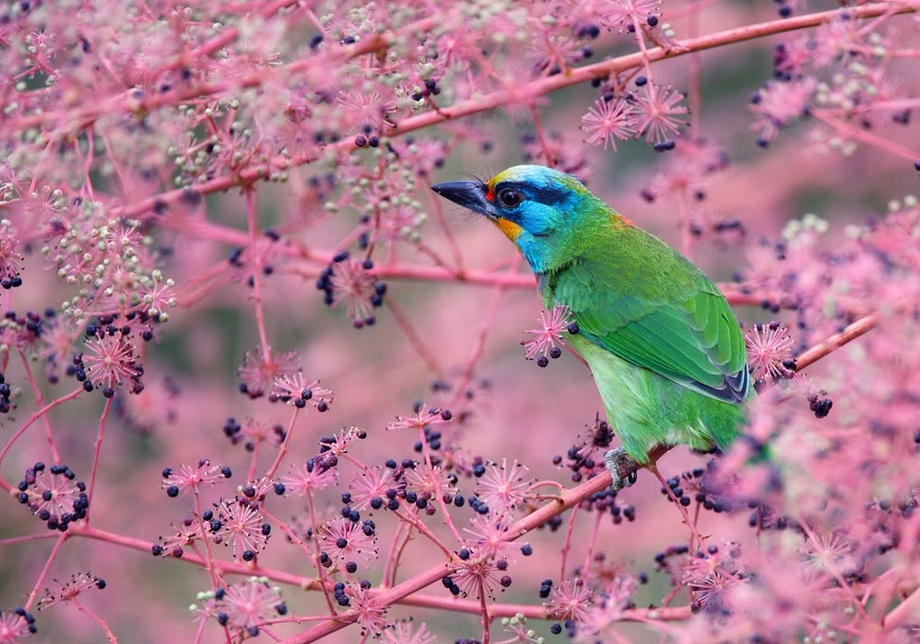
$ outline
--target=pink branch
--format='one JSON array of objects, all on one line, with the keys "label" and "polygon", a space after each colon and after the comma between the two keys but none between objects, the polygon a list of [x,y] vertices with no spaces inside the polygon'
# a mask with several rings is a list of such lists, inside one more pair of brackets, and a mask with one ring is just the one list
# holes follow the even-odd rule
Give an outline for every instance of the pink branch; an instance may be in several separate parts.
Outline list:
[{"label": "pink branch", "polygon": [[796,370],[800,371],[836,350],[866,333],[877,326],[879,322],[877,314],[873,313],[864,317],[849,325],[841,332],[833,335],[807,350],[796,358]]},{"label": "pink branch", "polygon": [[[845,14],[852,19],[863,19],[879,16],[891,11],[889,4],[876,3],[748,25],[678,42],[670,48],[659,47],[568,70],[564,73],[543,78],[513,89],[499,91],[405,119],[388,132],[388,136],[397,136],[452,120],[501,107],[512,99],[518,102],[524,97],[535,98],[577,84],[605,78],[645,64],[709,49],[825,24]],[[215,178],[196,186],[195,192],[201,194],[220,192],[266,179],[276,170],[284,170],[293,165],[309,164],[321,157],[347,154],[357,148],[352,140],[347,139],[321,149],[307,152],[295,158],[278,157],[259,167],[248,168],[239,173]],[[187,189],[178,189],[111,210],[115,216],[132,216],[151,211],[155,204],[173,204],[181,199]],[[225,92],[226,86],[194,87],[193,96],[176,96],[152,97],[142,106],[147,110],[178,100]],[[386,48],[392,37],[382,35],[361,44],[365,52]],[[124,95],[101,112],[116,113],[125,108],[125,103],[135,104]],[[260,76],[241,82],[243,87],[260,85],[264,79]],[[911,13],[917,10],[911,6],[900,6],[895,13]],[[26,127],[28,119],[19,119],[17,127]],[[38,123],[49,120],[48,116],[39,114]],[[96,117],[86,117],[90,124]]]},{"label": "pink branch", "polygon": [[93,444],[94,448],[93,463],[88,491],[88,495],[89,509],[88,507],[85,521],[88,522],[90,517],[89,512],[91,511],[96,479],[99,467],[100,457],[108,418],[112,404],[112,398],[106,398],[104,407],[101,415],[96,439]]}]

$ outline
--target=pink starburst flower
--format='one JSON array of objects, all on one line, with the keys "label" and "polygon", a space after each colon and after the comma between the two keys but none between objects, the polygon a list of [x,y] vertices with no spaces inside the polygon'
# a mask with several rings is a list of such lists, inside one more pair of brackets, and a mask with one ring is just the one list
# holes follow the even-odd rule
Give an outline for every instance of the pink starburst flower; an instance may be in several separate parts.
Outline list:
[{"label": "pink starburst flower", "polygon": [[147,435],[156,430],[175,423],[177,419],[177,409],[176,400],[181,392],[178,387],[169,377],[164,377],[146,381],[143,391],[133,391],[131,396],[119,395],[115,397],[115,410],[118,414],[127,428],[139,434]]},{"label": "pink starburst flower", "polygon": [[370,583],[362,582],[360,586],[347,585],[350,600],[349,605],[354,612],[361,627],[362,635],[372,634],[378,635],[386,629],[389,624],[386,618],[386,608],[377,605],[370,591]]},{"label": "pink starburst flower", "polygon": [[160,487],[165,490],[170,497],[177,497],[181,492],[190,491],[196,495],[203,486],[213,486],[232,475],[230,467],[212,465],[208,459],[201,459],[195,467],[185,464],[181,465],[177,473],[171,468],[165,468],[162,473],[164,478]]},{"label": "pink starburst flower", "polygon": [[340,94],[339,103],[342,107],[345,115],[351,125],[350,132],[361,131],[365,133],[372,131],[382,132],[393,124],[389,119],[389,115],[396,111],[396,105],[394,101],[383,96],[377,91],[364,92],[356,91],[347,91]]},{"label": "pink starburst flower", "polygon": [[189,516],[184,519],[181,526],[176,527],[173,523],[176,532],[167,537],[160,536],[158,540],[158,544],[152,547],[152,554],[155,556],[181,558],[184,554],[186,548],[192,546],[201,539],[201,529],[198,521],[195,517]]},{"label": "pink starburst flower", "polygon": [[29,311],[25,316],[16,316],[9,312],[0,321],[0,344],[6,349],[13,349],[19,351],[31,352],[40,346],[40,338],[42,318],[37,313]]},{"label": "pink starburst flower", "polygon": [[212,618],[233,631],[241,641],[258,635],[262,626],[288,611],[286,604],[282,599],[280,587],[271,584],[267,577],[251,577],[247,580],[238,582],[217,590],[199,594],[201,605],[192,607],[193,611],[203,618]]},{"label": "pink starburst flower", "polygon": [[597,14],[602,17],[601,21],[604,26],[614,31],[621,32],[625,30],[634,31],[640,26],[648,23],[649,17],[661,15],[660,0],[605,0]]},{"label": "pink starburst flower", "polygon": [[[391,144],[399,155],[400,159],[406,162],[419,176],[428,176],[443,165],[449,146],[446,141],[429,137],[417,137],[410,139],[393,139]],[[414,208],[415,216],[420,218],[420,212],[418,208]],[[424,91],[431,91],[426,88]]]},{"label": "pink starburst flower", "polygon": [[14,644],[20,640],[36,633],[37,629],[35,623],[35,619],[32,615],[21,608],[18,608],[13,611],[0,611],[0,642]]},{"label": "pink starburst flower", "polygon": [[293,374],[285,374],[275,379],[273,388],[269,397],[271,401],[279,400],[299,408],[305,407],[307,403],[311,404],[317,411],[324,412],[328,410],[334,399],[332,390],[320,385],[319,380],[307,381],[300,372]]},{"label": "pink starburst flower", "polygon": [[634,575],[622,575],[604,585],[603,600],[591,605],[587,613],[577,627],[579,635],[596,635],[605,631],[609,628],[618,626],[622,620],[624,611],[631,606],[633,602],[632,598],[638,586],[638,578]]},{"label": "pink starburst flower", "polygon": [[573,38],[566,35],[548,35],[534,42],[532,49],[537,61],[534,66],[536,71],[547,76],[557,74],[568,70],[573,65],[591,56],[591,49],[584,46]]},{"label": "pink starburst flower", "polygon": [[697,611],[701,610],[712,615],[724,615],[731,611],[730,600],[735,587],[742,582],[742,571],[734,560],[741,552],[736,544],[727,543],[722,547],[710,546],[707,552],[688,557],[683,560],[680,583],[692,591],[692,608]]},{"label": "pink starburst flower", "polygon": [[235,272],[239,281],[244,282],[250,289],[254,284],[255,276],[272,274],[284,256],[283,250],[284,245],[278,232],[271,229],[262,230],[261,235],[245,247],[241,246],[235,248],[231,253],[228,262]]},{"label": "pink starburst flower", "polygon": [[540,316],[541,329],[526,330],[525,333],[535,336],[522,342],[525,349],[525,359],[532,360],[539,355],[538,364],[544,368],[548,363],[547,356],[555,359],[561,356],[562,352],[561,346],[565,346],[562,333],[567,330],[571,332],[573,323],[570,319],[570,311],[568,307],[556,305],[551,312],[543,311]]},{"label": "pink starburst flower", "polygon": [[774,69],[777,75],[786,80],[798,79],[803,75],[812,59],[815,41],[813,36],[809,34],[777,45],[774,50]]},{"label": "pink starburst flower", "polygon": [[790,633],[800,632],[802,625],[808,623],[810,615],[824,614],[833,619],[834,611],[827,612],[828,592],[825,576],[816,574],[813,568],[804,563],[781,557],[771,558],[770,563],[758,566],[753,572],[755,581],[751,581],[752,574],[748,573],[746,581],[733,584],[728,594],[728,606],[734,615],[745,616],[736,626],[770,641],[788,640]]},{"label": "pink starburst flower", "polygon": [[76,324],[71,318],[64,316],[57,316],[46,320],[42,327],[42,332],[39,338],[39,355],[47,361],[46,376],[50,382],[57,383],[65,371],[72,362],[74,345],[82,334],[82,328],[78,328]]},{"label": "pink starburst flower", "polygon": [[664,167],[655,174],[648,187],[640,194],[649,202],[658,199],[669,198],[680,204],[698,203],[705,198],[706,178],[727,166],[727,155],[724,149],[708,141],[697,139],[683,139],[675,154],[670,155]]},{"label": "pink starburst flower", "polygon": [[373,239],[383,241],[391,245],[403,240],[413,241],[419,237],[419,228],[425,220],[425,216],[419,212],[417,207],[407,204],[402,204],[389,208],[381,213],[379,217],[374,220]]},{"label": "pink starburst flower", "polygon": [[792,353],[794,342],[787,332],[785,327],[776,322],[763,325],[754,325],[745,335],[745,341],[748,353],[748,363],[755,381],[768,378],[780,379],[793,377],[795,365]]},{"label": "pink starburst flower", "polygon": [[706,574],[692,581],[687,581],[687,587],[693,591],[693,601],[690,607],[694,610],[700,610],[717,615],[724,615],[730,612],[730,601],[732,589],[741,582],[737,576],[719,568],[715,568]]},{"label": "pink starburst flower", "polygon": [[476,494],[496,516],[500,516],[518,507],[526,499],[528,490],[533,481],[526,476],[530,469],[514,460],[509,466],[507,459],[503,459],[501,465],[493,463],[486,466],[485,472],[477,481]]},{"label": "pink starburst flower", "polygon": [[562,172],[574,175],[584,183],[588,183],[592,176],[592,165],[588,163],[584,146],[580,145],[575,136],[565,136],[558,132],[553,131],[540,137],[529,134],[522,136],[523,156],[528,163],[543,164],[549,165]]},{"label": "pink starburst flower", "polygon": [[484,557],[492,559],[507,559],[504,553],[509,553],[520,548],[521,544],[512,541],[507,522],[490,514],[484,515],[476,515],[470,522],[470,527],[463,530],[471,536],[465,542],[477,557]]},{"label": "pink starburst flower", "polygon": [[641,194],[649,201],[668,198],[686,204],[691,199],[695,199],[697,195],[706,194],[702,191],[706,172],[701,166],[683,157],[680,153],[678,147],[678,154],[670,160],[677,161],[668,164],[660,170],[656,172],[648,186]]},{"label": "pink starburst flower", "polygon": [[688,125],[686,121],[680,117],[685,117],[689,112],[688,107],[679,104],[684,100],[684,94],[670,88],[659,85],[653,82],[647,82],[634,98],[636,111],[635,126],[638,131],[645,136],[647,143],[662,144],[668,141],[678,134],[680,126]]},{"label": "pink starburst flower", "polygon": [[[468,554],[470,558],[462,562],[459,568],[451,577],[464,596],[472,595],[480,600],[487,597],[493,599],[496,588],[500,586],[504,588],[510,586],[511,578],[504,573],[505,560],[500,559],[496,561],[486,557],[474,557]],[[500,563],[504,569],[498,568]]]},{"label": "pink starburst flower", "polygon": [[270,534],[270,525],[266,523],[254,504],[238,499],[226,499],[216,505],[218,526],[212,522],[211,529],[214,534],[213,539],[215,543],[222,543],[232,549],[235,560],[249,561],[253,560],[257,552],[264,549]]},{"label": "pink starburst flower", "polygon": [[228,132],[221,132],[220,139],[219,151],[210,157],[210,162],[205,164],[203,169],[211,171],[216,168],[229,169],[236,172],[242,171],[254,165],[260,164],[268,153],[270,140],[265,138],[266,129],[271,136],[275,132],[269,128],[238,128],[234,126],[230,127]]},{"label": "pink starburst flower", "polygon": [[818,571],[840,577],[852,576],[857,572],[859,567],[854,545],[850,540],[838,533],[831,532],[824,534],[809,534],[806,543],[802,549],[805,560],[812,564]]},{"label": "pink starburst flower", "polygon": [[345,518],[336,518],[322,525],[318,531],[320,539],[324,547],[324,551],[336,561],[344,562],[347,567],[349,563],[360,560],[366,562],[377,557],[376,538],[372,523],[358,523]]},{"label": "pink starburst flower", "polygon": [[[54,579],[55,582],[60,588],[54,591],[48,588],[45,589],[46,596],[42,600],[38,602],[38,609],[43,610],[56,604],[63,603],[75,600],[81,594],[92,589],[97,589],[101,590],[105,588],[106,584],[105,580],[93,576],[90,572],[71,575],[71,578],[64,582]],[[5,641],[0,637],[0,642]]]},{"label": "pink starburst flower", "polygon": [[46,523],[47,527],[52,530],[65,531],[71,522],[83,519],[86,515],[89,503],[85,484],[81,481],[76,481],[74,472],[65,465],[53,465],[49,467],[39,461],[26,470],[25,477],[19,484],[19,492],[17,497],[20,503],[27,505],[34,515]]},{"label": "pink starburst flower", "polygon": [[86,352],[83,357],[87,379],[95,385],[106,388],[111,388],[116,385],[121,385],[125,380],[137,378],[143,373],[135,355],[135,348],[128,335],[117,332],[111,333],[105,333],[99,337],[94,337],[86,341]]},{"label": "pink starburst flower", "polygon": [[852,20],[850,16],[843,15],[819,25],[811,39],[812,47],[812,64],[817,68],[827,67],[843,58],[853,57],[855,52],[861,52],[872,49],[866,45],[865,38],[869,33],[877,36],[878,32],[862,29],[859,21]]},{"label": "pink starburst flower", "polygon": [[751,101],[751,110],[759,117],[753,127],[758,133],[760,142],[763,146],[776,137],[780,130],[794,120],[799,118],[804,114],[812,99],[817,82],[813,77],[806,77],[801,79],[785,82],[768,82],[760,89]]},{"label": "pink starburst flower", "polygon": [[270,425],[266,422],[250,419],[244,420],[241,424],[231,417],[224,425],[223,429],[224,433],[234,445],[243,444],[248,452],[253,452],[257,445],[265,444],[277,447],[282,443],[285,437],[285,432],[282,426],[278,424]]},{"label": "pink starburst flower", "polygon": [[456,476],[447,472],[440,466],[430,466],[425,462],[421,462],[415,468],[407,470],[405,474],[406,488],[415,492],[419,499],[429,500],[442,497],[446,494],[451,496],[457,493],[458,489],[456,485],[457,480]]},{"label": "pink starburst flower", "polygon": [[289,474],[280,478],[288,495],[293,494],[304,496],[336,484],[337,480],[337,470],[317,463],[314,459],[309,459],[302,465],[290,467]]},{"label": "pink starburst flower", "polygon": [[331,290],[333,306],[345,309],[346,315],[357,323],[368,324],[373,318],[372,314],[373,304],[372,299],[377,293],[376,286],[377,278],[369,273],[364,267],[363,263],[353,258],[349,257],[341,261],[334,262],[328,280]]},{"label": "pink starburst flower", "polygon": [[256,398],[271,390],[277,380],[300,373],[300,369],[297,365],[297,354],[293,352],[281,353],[273,353],[269,346],[264,352],[260,350],[254,350],[245,354],[244,361],[238,372],[241,382],[241,390],[252,398]]},{"label": "pink starburst flower", "polygon": [[603,145],[605,151],[610,144],[613,150],[617,151],[616,140],[627,140],[633,138],[637,133],[635,128],[637,112],[633,105],[624,99],[619,97],[608,100],[598,99],[583,117],[581,129],[587,134],[586,142],[595,145]]},{"label": "pink starburst flower", "polygon": [[594,602],[594,593],[581,578],[564,580],[560,585],[553,587],[548,602],[545,602],[548,614],[554,619],[563,620],[573,620],[577,622],[583,622],[587,617],[590,609]]},{"label": "pink starburst flower", "polygon": [[257,479],[249,481],[248,483],[237,488],[238,499],[243,503],[257,504],[263,502],[268,494],[275,491],[274,481],[266,477],[261,477]]},{"label": "pink starburst flower", "polygon": [[411,618],[399,621],[392,625],[392,628],[383,632],[381,641],[387,644],[434,644],[438,641],[437,637],[428,631],[426,624],[422,623],[418,625],[414,625]]},{"label": "pink starburst flower", "polygon": [[340,457],[346,453],[350,445],[356,441],[365,439],[368,436],[365,430],[353,425],[342,429],[334,435],[320,439],[319,444],[322,450],[320,456],[330,456]]},{"label": "pink starburst flower", "polygon": [[396,420],[389,423],[386,428],[387,430],[402,429],[412,429],[423,430],[424,428],[445,423],[450,421],[452,417],[449,410],[443,410],[437,407],[429,407],[428,403],[422,403],[415,409],[415,416],[397,416]]},{"label": "pink starburst flower", "polygon": [[352,506],[354,510],[359,511],[367,507],[378,510],[386,504],[388,490],[399,490],[403,485],[394,480],[392,469],[376,465],[366,468],[349,486],[353,502]]}]

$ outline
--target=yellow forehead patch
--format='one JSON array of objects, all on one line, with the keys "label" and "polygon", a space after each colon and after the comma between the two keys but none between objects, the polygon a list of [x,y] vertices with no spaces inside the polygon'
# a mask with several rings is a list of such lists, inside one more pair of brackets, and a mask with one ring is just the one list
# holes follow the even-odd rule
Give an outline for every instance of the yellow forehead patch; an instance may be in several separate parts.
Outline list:
[{"label": "yellow forehead patch", "polygon": [[516,223],[506,219],[499,218],[491,221],[513,242],[517,242],[515,241],[522,231],[522,227]]},{"label": "yellow forehead patch", "polygon": [[492,177],[488,182],[488,186],[492,187],[504,180],[513,178],[513,174],[509,171],[513,168],[509,168]]}]

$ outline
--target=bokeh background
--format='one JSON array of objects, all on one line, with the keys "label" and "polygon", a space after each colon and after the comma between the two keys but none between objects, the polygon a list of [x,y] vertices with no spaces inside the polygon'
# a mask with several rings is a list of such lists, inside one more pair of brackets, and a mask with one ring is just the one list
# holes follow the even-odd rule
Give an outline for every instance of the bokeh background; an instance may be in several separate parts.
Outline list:
[{"label": "bokeh background", "polygon": [[[532,285],[501,287],[446,279],[384,277],[388,294],[436,362],[436,370],[422,358],[387,306],[377,310],[375,325],[356,330],[341,309],[327,307],[313,283],[326,262],[298,256],[302,247],[325,259],[344,247],[355,253],[361,213],[346,206],[331,216],[310,199],[309,178],[333,174],[346,157],[290,168],[287,183],[256,182],[259,225],[280,231],[283,241],[272,256],[273,274],[260,277],[266,332],[273,351],[294,352],[306,376],[335,391],[330,411],[301,413],[288,459],[297,463],[316,453],[319,440],[353,424],[369,433],[350,452],[366,465],[416,457],[414,432],[385,430],[387,424],[422,400],[468,414],[451,430],[450,442],[470,457],[524,462],[533,478],[571,485],[570,472],[551,463],[589,430],[602,407],[588,370],[567,354],[543,370],[523,356],[524,330],[538,328],[542,305]],[[761,239],[778,240],[788,222],[811,212],[828,221],[827,248],[844,238],[847,226],[885,212],[889,202],[917,190],[917,174],[904,159],[866,144],[847,156],[820,144],[809,118],[790,125],[766,149],[758,145],[749,99],[773,74],[774,46],[795,36],[783,34],[734,44],[653,64],[654,81],[692,94],[698,108],[671,152],[658,153],[642,140],[619,142],[617,151],[587,145],[579,125],[600,91],[586,82],[539,97],[537,123],[528,109],[501,107],[410,135],[441,141],[444,162],[410,188],[427,220],[416,228],[420,241],[440,257],[450,257],[455,243],[466,269],[484,270],[510,265],[527,274],[512,245],[487,222],[435,198],[428,184],[473,175],[483,177],[534,157],[533,135],[548,136],[569,160],[577,160],[590,188],[634,222],[681,248],[681,204],[665,195],[649,203],[642,192],[687,164],[685,141],[702,140],[723,150],[729,164],[699,181],[706,198],[692,205],[693,220],[706,230],[688,247],[693,259],[720,283],[742,274]],[[149,229],[157,244],[169,251],[161,260],[162,272],[176,280],[178,305],[143,353],[145,391],[139,395],[116,394],[117,408],[107,425],[91,515],[96,528],[152,543],[189,514],[188,498],[168,499],[161,487],[161,469],[205,459],[234,468],[231,484],[206,491],[209,503],[233,494],[250,464],[250,454],[222,435],[227,418],[288,426],[292,408],[240,395],[238,371],[246,353],[260,345],[251,288],[227,260],[234,245],[197,223],[246,236],[246,203],[235,188],[171,213],[167,224]],[[84,570],[107,580],[108,588],[79,597],[128,643],[194,641],[198,623],[187,608],[210,583],[199,568],[106,541],[72,539],[56,555],[44,585]],[[688,540],[676,509],[662,498],[657,480],[644,473],[619,498],[637,509],[635,522],[601,521],[598,542],[612,565],[648,573],[649,581],[636,595],[637,607],[659,602],[671,587],[665,575],[654,568],[654,554]],[[0,511],[0,605],[7,609],[21,603],[51,554],[55,536],[10,497]],[[98,393],[71,401],[47,414],[60,453],[79,478],[89,478],[103,399]],[[697,5],[666,3],[662,10],[678,38],[777,19],[776,3],[720,2]],[[541,578],[558,577],[566,514],[561,531],[540,530],[526,536],[535,553],[512,563],[513,584],[497,601],[533,605]],[[4,294],[7,310],[40,311],[73,297],[36,247],[25,255],[24,287]],[[65,605],[38,614],[39,641],[98,642],[103,636],[87,616]],[[476,616],[394,605],[388,613],[393,619],[411,616],[445,640],[479,636]],[[14,487],[30,464],[49,460],[48,446],[36,424],[0,462],[0,476]],[[311,564],[278,530],[257,560],[264,567],[311,577]],[[431,260],[409,239],[375,250],[376,268],[432,266]],[[745,512],[729,515],[703,514],[699,531],[727,540],[752,541]],[[812,383],[836,401],[848,394],[832,355],[807,370]],[[438,549],[417,538],[402,563],[400,579],[440,561]],[[628,35],[605,31],[591,44],[594,61],[636,50]],[[293,58],[316,28],[304,17],[288,19],[281,59]],[[4,444],[37,408],[27,386],[0,430]],[[903,96],[916,96],[918,80],[915,58],[893,62],[888,71]],[[284,598],[294,615],[323,613],[321,595],[284,586]],[[887,121],[872,129],[874,135],[918,150],[918,128]],[[708,458],[678,447],[660,461],[667,477],[705,464]],[[471,364],[470,395],[457,404],[432,389],[433,381],[454,382]],[[736,309],[745,325],[778,320],[794,327],[794,313],[748,306]],[[335,517],[354,466],[342,464],[339,486],[318,499],[321,516]],[[918,22],[909,15],[884,23],[894,41],[916,43]],[[576,521],[569,566],[581,564],[585,546],[577,535],[591,530],[596,516],[581,512]],[[377,512],[380,562],[388,556],[396,520]],[[290,520],[304,511],[300,498],[272,499],[273,513]],[[642,626],[624,625],[620,632],[627,641],[659,641]],[[72,379],[40,386],[47,401],[72,390]],[[8,382],[25,382],[19,358],[12,356],[4,373]],[[716,233],[712,225],[731,218],[741,221],[743,232]],[[375,166],[375,150],[363,149],[346,162]],[[101,168],[92,175],[103,195],[115,185]],[[328,641],[358,642],[358,630],[351,626]],[[539,76],[525,56],[513,73]],[[790,400],[791,414],[809,415],[806,401]],[[382,563],[372,563],[362,576],[378,582]],[[274,632],[289,637],[303,626],[282,623]],[[220,631],[211,623],[201,641],[220,641]],[[262,447],[262,469],[274,459],[275,449]],[[310,13],[343,15],[344,11],[316,6]],[[462,478],[459,489],[471,495],[474,483]],[[446,81],[441,101],[450,102],[451,88]],[[257,93],[240,93],[244,100],[259,101]],[[65,7],[42,7],[47,17]],[[548,634],[548,625],[533,623],[538,632]],[[147,18],[150,30],[164,21]],[[205,20],[206,2],[195,10]],[[428,525],[439,528],[439,514]]]}]

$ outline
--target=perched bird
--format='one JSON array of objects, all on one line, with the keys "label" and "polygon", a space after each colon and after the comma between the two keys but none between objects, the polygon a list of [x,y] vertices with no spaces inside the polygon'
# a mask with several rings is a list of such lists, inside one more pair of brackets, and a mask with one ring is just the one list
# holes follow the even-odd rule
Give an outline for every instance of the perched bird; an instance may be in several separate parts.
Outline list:
[{"label": "perched bird", "polygon": [[749,378],[746,349],[740,325],[720,290],[697,266],[656,237],[640,229],[586,189],[575,177],[542,166],[524,165],[509,168],[487,181],[458,181],[433,185],[434,192],[489,219],[517,246],[535,274],[545,307],[568,306],[574,323],[570,343],[586,361],[597,384],[610,423],[619,436],[623,447],[607,453],[605,460],[617,488],[633,483],[637,465],[647,465],[653,448],[684,444],[700,451],[726,447],[738,436],[746,418],[744,403],[754,393]]}]

